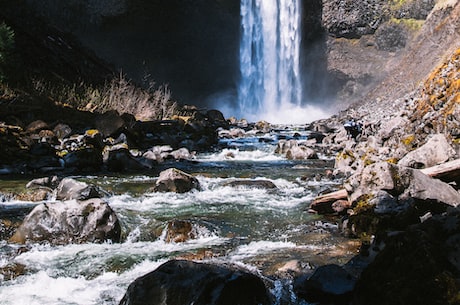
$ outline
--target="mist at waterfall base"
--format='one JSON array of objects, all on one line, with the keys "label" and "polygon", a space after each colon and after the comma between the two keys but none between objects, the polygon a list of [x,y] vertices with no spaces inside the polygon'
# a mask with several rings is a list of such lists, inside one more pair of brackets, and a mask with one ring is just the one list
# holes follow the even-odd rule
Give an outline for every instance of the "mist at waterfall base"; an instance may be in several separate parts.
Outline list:
[{"label": "mist at waterfall base", "polygon": [[275,124],[305,124],[313,121],[330,117],[334,113],[337,111],[332,107],[320,106],[320,102],[315,103],[310,101],[310,104],[302,105],[296,106],[298,105],[289,104],[274,110],[270,109],[261,109],[256,112],[247,112],[243,111],[235,104],[236,96],[231,93],[227,92],[214,95],[210,98],[210,100],[214,106],[213,107],[220,110],[226,118],[234,117],[238,119],[245,119],[249,122],[267,121],[267,122]]},{"label": "mist at waterfall base", "polygon": [[[305,102],[302,87],[302,72],[300,68],[301,28],[301,16],[302,12],[300,0],[240,0],[241,27],[239,59],[240,71],[240,79],[236,98],[238,102],[235,109],[219,107],[227,116],[231,112],[233,116],[244,118],[250,121],[258,121],[263,120],[273,123],[295,124],[308,122],[328,116],[325,110]],[[224,105],[231,105],[228,97],[220,98],[226,100]]]}]

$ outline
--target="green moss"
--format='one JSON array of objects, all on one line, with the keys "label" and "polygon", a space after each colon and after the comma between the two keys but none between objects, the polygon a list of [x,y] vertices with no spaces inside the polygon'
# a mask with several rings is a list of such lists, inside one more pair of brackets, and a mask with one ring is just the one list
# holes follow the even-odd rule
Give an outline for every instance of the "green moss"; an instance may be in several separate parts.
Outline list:
[{"label": "green moss", "polygon": [[388,21],[395,24],[396,24],[402,25],[403,26],[410,31],[416,32],[417,31],[421,29],[425,21],[411,18],[405,19],[407,18],[400,19],[396,18],[392,18]]}]

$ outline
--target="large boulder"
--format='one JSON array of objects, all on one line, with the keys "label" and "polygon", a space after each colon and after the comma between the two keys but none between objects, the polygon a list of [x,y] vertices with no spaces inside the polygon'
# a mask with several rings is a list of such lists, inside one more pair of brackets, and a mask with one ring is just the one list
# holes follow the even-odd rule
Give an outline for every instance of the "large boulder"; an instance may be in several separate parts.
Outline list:
[{"label": "large boulder", "polygon": [[357,279],[340,266],[334,264],[322,266],[315,270],[314,274],[312,276],[307,278],[303,277],[296,279],[294,287],[295,290],[298,295],[307,301],[312,302],[317,302],[331,304],[347,304],[351,298]]},{"label": "large boulder", "polygon": [[193,176],[175,168],[171,168],[161,172],[158,179],[155,184],[154,189],[157,192],[169,192],[184,193],[192,190],[193,189],[200,189],[199,181]]},{"label": "large boulder", "polygon": [[399,230],[378,238],[383,239],[385,247],[378,252],[374,260],[362,273],[356,285],[354,295],[353,304],[358,305],[416,304],[455,305],[459,304],[460,283],[457,281],[460,274],[460,218],[459,211],[445,215],[436,215],[421,223],[409,226],[405,231]]},{"label": "large boulder", "polygon": [[119,305],[179,305],[188,304],[203,305],[212,304],[216,305],[253,304],[271,304],[268,291],[263,281],[257,276],[245,270],[238,268],[180,260],[173,260],[165,263],[155,270],[137,279],[129,285],[126,293]]},{"label": "large boulder", "polygon": [[415,201],[423,201],[447,206],[456,207],[460,205],[460,193],[455,190],[452,186],[437,179],[432,178],[424,174],[418,170],[396,165],[386,162],[380,162],[368,166],[358,173],[350,177],[346,184],[344,185],[350,195],[350,200],[354,206],[366,204],[374,206],[375,213],[390,213],[405,210]]},{"label": "large boulder", "polygon": [[431,137],[427,142],[427,143],[415,150],[410,152],[397,163],[401,165],[414,168],[424,168],[429,167],[448,161],[451,157],[455,156],[455,151],[446,139],[445,135],[441,134],[436,134]]},{"label": "large boulder", "polygon": [[83,201],[76,200],[64,201],[60,201],[52,203],[44,203],[37,206],[28,214],[24,221],[9,241],[17,243],[38,242],[46,242],[54,244],[84,243],[88,242],[101,243],[107,241],[120,242],[121,236],[121,227],[117,216],[108,204],[99,199],[92,199]]}]

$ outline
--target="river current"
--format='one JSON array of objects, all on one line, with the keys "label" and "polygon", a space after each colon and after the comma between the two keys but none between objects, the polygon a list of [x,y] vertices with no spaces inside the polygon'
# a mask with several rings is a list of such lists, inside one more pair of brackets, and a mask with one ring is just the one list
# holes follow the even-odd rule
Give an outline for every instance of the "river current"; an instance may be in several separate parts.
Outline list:
[{"label": "river current", "polygon": [[[30,250],[16,255],[20,246],[0,240],[0,268],[12,263],[25,265],[25,274],[11,280],[5,280],[0,275],[0,305],[34,304],[61,305],[118,304],[130,283],[138,277],[150,272],[169,259],[180,258],[240,264],[263,275],[282,286],[290,282],[280,274],[280,270],[287,262],[296,261],[304,273],[326,263],[344,263],[356,253],[356,247],[340,236],[335,220],[308,213],[309,203],[319,192],[328,188],[336,188],[340,181],[322,179],[320,175],[333,166],[332,157],[322,156],[317,160],[293,161],[274,153],[279,138],[307,139],[309,133],[300,127],[279,127],[276,132],[229,140],[221,140],[221,148],[217,152],[196,155],[194,161],[166,163],[162,167],[176,167],[196,176],[202,188],[185,194],[169,193],[155,193],[150,190],[157,175],[79,176],[75,179],[99,185],[110,194],[105,199],[116,212],[122,224],[124,239],[122,243],[89,244],[58,246],[39,244],[30,245]],[[174,220],[192,222],[195,238],[185,242],[166,242],[165,235],[167,223]],[[277,189],[263,189],[228,186],[228,181],[255,179],[269,180],[276,185]],[[0,204],[0,209],[38,204],[36,203],[3,200]],[[23,185],[28,181],[4,180],[0,181],[2,190]],[[293,295],[292,304],[300,304]],[[276,284],[273,293],[277,295]]]}]

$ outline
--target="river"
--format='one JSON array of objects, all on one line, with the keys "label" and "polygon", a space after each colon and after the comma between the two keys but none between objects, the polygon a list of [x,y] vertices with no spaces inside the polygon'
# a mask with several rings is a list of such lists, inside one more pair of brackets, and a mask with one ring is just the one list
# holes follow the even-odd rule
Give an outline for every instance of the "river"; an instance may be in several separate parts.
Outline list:
[{"label": "river", "polygon": [[[297,260],[304,271],[312,270],[316,267],[328,263],[344,263],[356,253],[356,245],[341,237],[335,220],[308,213],[308,208],[311,201],[319,192],[327,188],[335,188],[341,181],[318,178],[327,169],[333,167],[333,159],[329,156],[322,156],[317,160],[292,161],[274,153],[279,138],[294,138],[305,140],[309,133],[301,126],[279,126],[274,132],[235,139],[222,139],[217,152],[196,155],[193,161],[166,163],[162,167],[177,167],[198,177],[202,189],[183,194],[171,193],[155,193],[149,190],[158,176],[152,175],[87,176],[74,178],[99,185],[110,194],[105,199],[118,215],[123,227],[124,241],[118,244],[89,244],[57,246],[33,244],[28,251],[16,254],[21,246],[0,241],[0,268],[13,263],[25,265],[26,273],[12,280],[0,279],[0,305],[34,304],[61,305],[118,304],[130,283],[136,278],[153,270],[161,264],[172,258],[183,258],[217,262],[230,262],[244,266],[286,286],[289,280],[280,275],[279,270],[286,262]],[[167,223],[173,220],[191,221],[195,238],[181,243],[166,243],[165,238]],[[229,186],[225,183],[236,180],[253,179],[269,180],[276,185],[277,189],[262,189]],[[33,205],[38,203],[5,200],[0,205],[0,209]],[[21,187],[26,181],[2,179],[2,190]],[[294,296],[292,304],[301,304]]]}]

